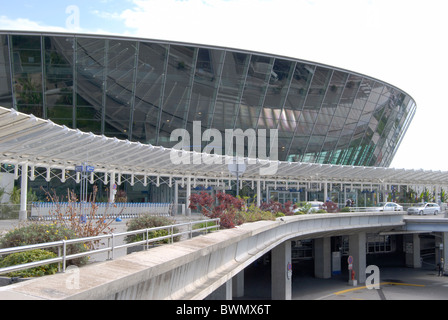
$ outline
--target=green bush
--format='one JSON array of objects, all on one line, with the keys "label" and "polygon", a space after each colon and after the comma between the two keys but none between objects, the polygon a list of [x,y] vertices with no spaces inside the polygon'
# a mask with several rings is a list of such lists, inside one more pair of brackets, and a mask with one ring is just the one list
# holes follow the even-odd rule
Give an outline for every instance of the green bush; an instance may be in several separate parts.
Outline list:
[{"label": "green bush", "polygon": [[[146,214],[131,220],[127,223],[127,231],[131,231],[140,230],[158,227],[171,225],[175,224],[175,221],[169,218],[149,215],[150,214]],[[149,232],[149,239],[166,236],[171,234],[171,230],[167,229],[160,229],[162,230],[153,231]],[[141,234],[130,235],[125,238],[125,241],[128,243],[137,242],[146,239],[146,234]],[[168,238],[163,240],[154,243],[169,243],[170,239]],[[174,241],[180,241],[180,236],[174,237]],[[178,233],[178,228],[174,228],[173,232]]]},{"label": "green bush", "polygon": [[[55,253],[45,250],[37,249],[37,250],[15,253],[8,255],[0,260],[0,268],[3,268],[38,261],[50,259],[57,257]],[[12,277],[37,277],[47,275],[55,274],[58,269],[57,263],[30,268],[25,270],[15,271],[7,274],[7,276]]]},{"label": "green bush", "polygon": [[[11,230],[0,239],[0,248],[6,248],[22,246],[43,243],[53,242],[78,238],[73,230],[64,227],[56,224],[33,223]],[[66,245],[67,255],[88,251],[87,248],[81,243],[77,244]],[[67,262],[67,265],[75,265],[79,266],[87,263],[88,259],[86,256],[82,258],[74,259]],[[46,249],[58,255],[58,247]]]},{"label": "green bush", "polygon": [[239,211],[239,214],[241,214],[243,218],[244,222],[254,222],[264,220],[275,220],[277,216],[278,217],[283,216],[285,215],[283,213],[279,211],[274,213],[268,210],[264,210],[254,204],[251,204],[247,209],[246,211]]}]

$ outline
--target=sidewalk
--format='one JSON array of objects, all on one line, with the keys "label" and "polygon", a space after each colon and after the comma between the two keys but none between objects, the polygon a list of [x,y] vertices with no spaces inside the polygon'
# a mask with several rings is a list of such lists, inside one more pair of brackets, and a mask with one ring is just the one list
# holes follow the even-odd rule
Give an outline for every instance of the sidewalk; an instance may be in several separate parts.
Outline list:
[{"label": "sidewalk", "polygon": [[20,224],[18,219],[13,219],[15,220],[0,220],[0,235],[1,235],[12,229],[19,226],[19,224]]}]

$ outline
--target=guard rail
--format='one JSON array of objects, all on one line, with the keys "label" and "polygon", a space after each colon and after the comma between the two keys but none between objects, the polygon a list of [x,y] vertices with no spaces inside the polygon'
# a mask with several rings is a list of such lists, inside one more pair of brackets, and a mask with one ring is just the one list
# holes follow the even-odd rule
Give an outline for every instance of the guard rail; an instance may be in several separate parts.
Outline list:
[{"label": "guard rail", "polygon": [[[62,263],[62,272],[66,271],[67,261],[83,257],[106,252],[108,255],[107,260],[113,260],[115,250],[141,245],[145,245],[147,250],[151,243],[167,239],[173,244],[175,236],[189,235],[189,239],[193,237],[193,233],[200,232],[208,232],[208,230],[216,229],[220,229],[220,218],[213,219],[200,220],[158,227],[118,233],[112,233],[104,235],[66,240],[8,248],[0,249],[0,256],[20,252],[30,251],[32,250],[58,247],[58,257],[50,259],[42,260],[19,265],[10,266],[4,268],[0,268],[0,275],[6,274],[12,272],[50,264],[59,263],[58,268],[60,272]],[[79,243],[87,243],[97,241],[107,241],[106,247],[89,250],[79,253],[67,255],[67,246]],[[143,235],[143,240],[129,243],[119,244],[115,241],[117,237],[122,236],[136,235],[139,234]],[[153,238],[149,238],[149,233],[157,230],[168,230],[168,235]],[[174,233],[175,228],[179,228],[187,226],[187,230]],[[205,227],[193,229],[194,225],[205,224]]]}]

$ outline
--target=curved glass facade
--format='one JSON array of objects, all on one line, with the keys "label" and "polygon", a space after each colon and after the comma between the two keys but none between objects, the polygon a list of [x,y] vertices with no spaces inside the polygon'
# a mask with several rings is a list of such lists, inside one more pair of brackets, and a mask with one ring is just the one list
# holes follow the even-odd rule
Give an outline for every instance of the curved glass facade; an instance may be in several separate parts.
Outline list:
[{"label": "curved glass facade", "polygon": [[169,147],[177,143],[169,141],[173,129],[185,128],[191,132],[194,121],[201,121],[202,129],[214,128],[222,132],[226,129],[279,129],[278,160],[363,166],[388,166],[415,112],[415,103],[409,95],[394,86],[361,74],[296,59],[234,49],[140,39],[86,35],[0,32],[0,105],[18,110],[87,132]]}]

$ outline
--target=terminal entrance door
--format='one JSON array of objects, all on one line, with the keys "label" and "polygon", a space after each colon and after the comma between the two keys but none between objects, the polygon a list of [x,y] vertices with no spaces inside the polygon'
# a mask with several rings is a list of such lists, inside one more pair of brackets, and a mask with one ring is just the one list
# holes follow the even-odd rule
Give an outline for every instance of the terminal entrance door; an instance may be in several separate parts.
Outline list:
[{"label": "terminal entrance door", "polygon": [[300,192],[282,191],[274,190],[270,190],[269,195],[270,202],[271,201],[277,201],[283,204],[289,201],[290,201],[294,204],[300,201]]}]

